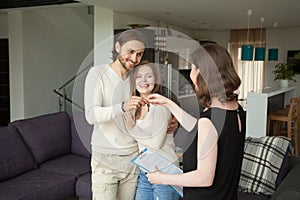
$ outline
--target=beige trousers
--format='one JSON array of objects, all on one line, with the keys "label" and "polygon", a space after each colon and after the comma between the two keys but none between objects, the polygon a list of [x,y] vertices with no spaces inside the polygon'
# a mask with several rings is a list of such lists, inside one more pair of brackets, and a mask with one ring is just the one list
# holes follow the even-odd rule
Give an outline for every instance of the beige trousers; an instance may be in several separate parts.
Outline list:
[{"label": "beige trousers", "polygon": [[91,165],[92,169],[92,186],[93,200],[134,200],[136,190],[138,175],[138,168],[129,161],[137,154],[128,155],[124,156],[107,154],[102,154],[93,152],[92,155]]}]

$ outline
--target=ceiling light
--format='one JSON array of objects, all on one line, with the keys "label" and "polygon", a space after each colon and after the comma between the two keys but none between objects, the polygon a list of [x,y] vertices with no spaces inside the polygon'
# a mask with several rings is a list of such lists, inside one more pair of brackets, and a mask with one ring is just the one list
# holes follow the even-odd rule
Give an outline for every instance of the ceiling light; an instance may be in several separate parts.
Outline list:
[{"label": "ceiling light", "polygon": [[242,56],[241,60],[248,61],[254,60],[253,59],[253,45],[250,45],[249,42],[249,32],[250,20],[250,16],[251,16],[253,12],[252,13],[252,9],[248,9],[247,12],[248,17],[248,21],[247,38],[247,44],[242,46]]},{"label": "ceiling light", "polygon": [[[268,53],[268,60],[271,61],[277,61],[278,59],[278,50],[279,52],[278,48],[269,48]],[[274,39],[277,39],[276,28],[278,24],[277,22],[274,22],[273,27],[274,25],[274,31],[276,35],[276,38]]]},{"label": "ceiling light", "polygon": [[262,25],[264,21],[264,17],[261,17],[260,22],[261,20],[261,24],[260,39],[260,43],[259,47],[256,47],[255,50],[255,60],[258,61],[264,61],[265,59],[265,49],[264,45],[266,45],[262,43]]}]

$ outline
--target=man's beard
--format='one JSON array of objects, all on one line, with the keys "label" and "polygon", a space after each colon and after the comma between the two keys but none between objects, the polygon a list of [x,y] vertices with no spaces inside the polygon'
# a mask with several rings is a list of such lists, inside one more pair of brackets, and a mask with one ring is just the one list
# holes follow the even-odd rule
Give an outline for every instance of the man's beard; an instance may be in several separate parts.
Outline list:
[{"label": "man's beard", "polygon": [[121,58],[123,57],[119,56],[118,59],[120,63],[124,70],[125,69],[128,73],[128,71],[132,70],[127,68],[125,62],[127,61],[123,61],[121,60],[125,60]]}]

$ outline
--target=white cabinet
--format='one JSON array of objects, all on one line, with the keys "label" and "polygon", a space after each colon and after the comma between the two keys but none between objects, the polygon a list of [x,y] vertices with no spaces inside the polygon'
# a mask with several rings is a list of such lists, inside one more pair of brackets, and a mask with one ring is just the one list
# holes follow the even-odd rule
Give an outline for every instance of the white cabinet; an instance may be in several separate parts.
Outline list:
[{"label": "white cabinet", "polygon": [[247,114],[246,115],[246,136],[259,137],[266,136],[267,124],[267,113],[274,111],[279,109],[277,108],[282,108],[289,103],[291,98],[295,96],[295,87],[290,87],[286,88],[271,89],[265,90],[261,93],[250,92],[248,93],[246,109]]}]

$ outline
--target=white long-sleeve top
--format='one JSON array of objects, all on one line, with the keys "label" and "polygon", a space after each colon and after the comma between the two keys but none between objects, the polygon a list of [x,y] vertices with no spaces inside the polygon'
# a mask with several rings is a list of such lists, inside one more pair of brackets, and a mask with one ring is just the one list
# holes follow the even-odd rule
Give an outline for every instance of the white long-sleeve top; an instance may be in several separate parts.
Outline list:
[{"label": "white long-sleeve top", "polygon": [[150,105],[149,111],[143,120],[138,120],[134,128],[129,131],[131,135],[135,138],[138,143],[139,149],[140,151],[147,148],[158,153],[176,164],[178,164],[177,160],[177,156],[175,150],[175,146],[173,138],[173,134],[167,134],[167,129],[168,123],[171,118],[171,114],[169,110],[165,107],[161,106]]},{"label": "white long-sleeve top", "polygon": [[94,125],[91,142],[92,150],[98,152],[107,154],[128,155],[137,151],[138,149],[137,143],[134,138],[129,135],[124,129],[122,118],[122,113],[121,103],[130,98],[130,83],[129,76],[125,81],[108,65],[101,65],[99,66],[95,66],[90,69],[86,77],[84,92],[84,103],[86,120],[92,125]]}]

